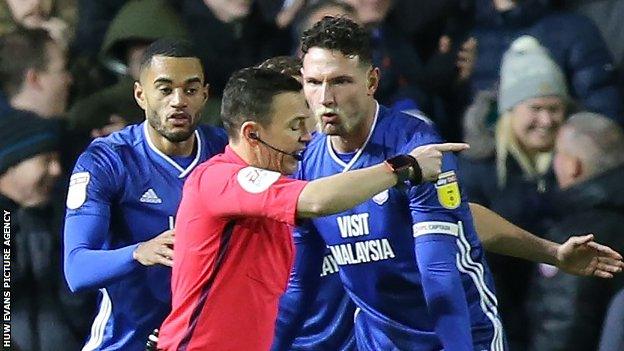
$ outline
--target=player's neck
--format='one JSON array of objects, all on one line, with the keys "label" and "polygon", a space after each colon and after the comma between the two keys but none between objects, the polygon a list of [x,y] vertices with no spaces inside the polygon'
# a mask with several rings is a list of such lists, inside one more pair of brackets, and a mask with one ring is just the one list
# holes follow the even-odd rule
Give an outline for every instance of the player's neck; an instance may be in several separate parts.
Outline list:
[{"label": "player's neck", "polygon": [[368,107],[366,113],[366,117],[362,119],[361,123],[348,133],[344,135],[334,135],[330,137],[331,144],[335,151],[341,153],[349,153],[354,152],[363,147],[369,135],[374,123],[376,110],[377,105],[375,101],[371,99],[371,102]]},{"label": "player's neck", "polygon": [[179,142],[173,142],[161,135],[148,124],[148,136],[153,145],[161,152],[168,156],[179,156],[184,157],[191,156],[194,150],[195,144],[195,132],[187,140]]}]

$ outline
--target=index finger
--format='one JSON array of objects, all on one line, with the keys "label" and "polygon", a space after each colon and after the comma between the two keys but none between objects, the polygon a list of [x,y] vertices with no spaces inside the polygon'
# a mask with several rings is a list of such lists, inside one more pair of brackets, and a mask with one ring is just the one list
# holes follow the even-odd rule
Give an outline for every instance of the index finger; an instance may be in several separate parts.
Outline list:
[{"label": "index finger", "polygon": [[442,144],[433,144],[432,147],[437,150],[443,152],[456,152],[465,150],[469,148],[470,147],[468,144],[464,143],[444,143]]}]

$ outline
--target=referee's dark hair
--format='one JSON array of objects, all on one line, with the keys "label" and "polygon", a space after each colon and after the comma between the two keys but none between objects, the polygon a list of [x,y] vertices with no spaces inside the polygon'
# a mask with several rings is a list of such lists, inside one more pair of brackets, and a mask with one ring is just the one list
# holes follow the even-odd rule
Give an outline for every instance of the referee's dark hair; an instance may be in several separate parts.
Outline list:
[{"label": "referee's dark hair", "polygon": [[[192,43],[186,40],[171,38],[163,38],[154,42],[146,49],[141,58],[140,72],[142,72],[151,65],[152,58],[156,56],[187,58],[196,58],[201,61],[198,52]],[[202,72],[204,69],[202,64],[202,66]]]},{"label": "referee's dark hair", "polygon": [[251,67],[239,70],[232,75],[225,86],[222,100],[221,115],[224,127],[230,139],[236,141],[240,128],[244,122],[254,121],[264,126],[271,125],[271,108],[274,96],[288,92],[300,92],[303,86],[294,78],[271,69]]},{"label": "referee's dark hair", "polygon": [[336,50],[347,56],[358,56],[361,64],[369,65],[372,61],[372,53],[370,36],[366,30],[355,22],[345,17],[340,17],[326,16],[308,30],[304,31],[302,38],[302,51],[305,55],[309,49],[316,47],[331,50]]}]

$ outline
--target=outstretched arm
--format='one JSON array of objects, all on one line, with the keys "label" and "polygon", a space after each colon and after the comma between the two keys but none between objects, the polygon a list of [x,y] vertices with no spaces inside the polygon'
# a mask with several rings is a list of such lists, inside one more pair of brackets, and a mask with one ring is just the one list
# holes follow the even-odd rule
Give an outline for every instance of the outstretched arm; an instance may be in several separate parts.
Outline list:
[{"label": "outstretched arm", "polygon": [[548,240],[540,238],[533,234],[516,226],[494,212],[478,204],[470,203],[470,207],[478,234],[486,250],[496,253],[520,258],[535,262],[541,262],[554,265],[571,274],[586,276],[595,276],[603,278],[612,278],[614,273],[620,273],[624,267],[624,263],[620,254],[608,247],[594,242],[592,234],[581,236],[572,236],[564,244],[558,244]]}]

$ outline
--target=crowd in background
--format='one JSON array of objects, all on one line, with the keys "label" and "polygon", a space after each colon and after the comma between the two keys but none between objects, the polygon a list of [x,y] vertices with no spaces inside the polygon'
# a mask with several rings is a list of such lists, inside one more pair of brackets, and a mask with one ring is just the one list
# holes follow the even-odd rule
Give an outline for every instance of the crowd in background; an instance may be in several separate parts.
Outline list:
[{"label": "crowd in background", "polygon": [[[518,225],[551,240],[563,243],[569,234],[595,233],[597,241],[624,253],[624,132],[624,0],[255,0],[7,0],[0,3],[0,204],[12,213],[12,333],[17,350],[79,349],[88,335],[94,312],[94,293],[70,294],[63,277],[61,229],[68,178],[76,158],[93,138],[102,137],[145,119],[131,91],[138,77],[141,55],[150,43],[161,37],[187,38],[199,49],[211,95],[202,117],[206,123],[219,125],[220,95],[229,76],[239,68],[256,65],[269,57],[300,54],[299,36],[324,15],[347,16],[371,30],[374,65],[381,69],[381,81],[376,97],[379,102],[396,109],[425,112],[446,140],[470,142],[472,148],[460,157],[462,189],[470,201],[484,205]],[[624,278],[620,276],[608,281],[568,275],[549,265],[537,265],[492,254],[487,257],[495,277],[499,304],[510,350],[623,350],[624,344]]]}]

